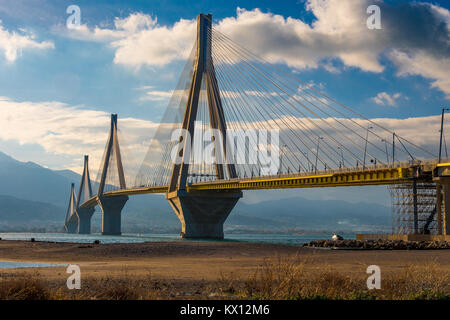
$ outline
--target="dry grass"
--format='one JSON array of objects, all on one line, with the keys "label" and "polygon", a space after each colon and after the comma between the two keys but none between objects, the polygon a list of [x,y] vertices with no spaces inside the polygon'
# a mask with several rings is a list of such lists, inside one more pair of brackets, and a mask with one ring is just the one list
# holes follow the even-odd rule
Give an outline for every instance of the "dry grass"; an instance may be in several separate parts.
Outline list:
[{"label": "dry grass", "polygon": [[8,278],[0,282],[0,300],[46,300],[51,299],[50,289],[41,281],[38,274],[28,276],[15,278]]},{"label": "dry grass", "polygon": [[278,258],[264,261],[258,270],[250,275],[220,274],[217,281],[206,281],[168,280],[154,279],[150,273],[145,276],[137,277],[125,269],[118,275],[93,278],[82,278],[82,290],[67,290],[65,278],[58,282],[45,280],[37,273],[16,273],[0,274],[0,299],[33,300],[97,299],[116,300],[167,299],[292,299],[450,299],[450,270],[442,268],[435,262],[411,265],[396,272],[384,274],[382,269],[381,290],[368,290],[366,286],[367,275],[363,269],[346,274],[335,272],[331,266],[317,268],[315,261],[294,257],[292,258]]},{"label": "dry grass", "polygon": [[385,274],[381,273],[381,290],[368,290],[366,283],[368,276],[362,269],[360,273],[355,272],[347,274],[336,272],[329,266],[316,270],[313,262],[296,258],[292,259],[283,259],[279,258],[274,262],[266,261],[261,268],[245,281],[243,288],[234,293],[245,299],[343,299],[349,300],[358,299],[387,299],[391,300],[416,299],[450,299],[450,270],[442,270],[436,262],[431,262],[421,265],[410,265],[406,268],[398,272]]},{"label": "dry grass", "polygon": [[394,274],[389,274],[382,288],[382,292],[385,298],[390,299],[450,299],[450,270],[443,271],[439,269],[439,265],[435,262],[429,262],[422,265],[410,265],[398,275]]}]

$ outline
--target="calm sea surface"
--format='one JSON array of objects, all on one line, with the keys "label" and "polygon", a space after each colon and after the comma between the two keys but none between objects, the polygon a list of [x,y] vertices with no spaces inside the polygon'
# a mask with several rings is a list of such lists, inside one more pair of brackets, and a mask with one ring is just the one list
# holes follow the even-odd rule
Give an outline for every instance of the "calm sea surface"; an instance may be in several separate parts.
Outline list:
[{"label": "calm sea surface", "polygon": [[[29,240],[34,237],[36,241],[62,242],[91,243],[95,240],[99,240],[103,243],[137,243],[144,242],[167,241],[191,241],[189,240],[181,240],[178,234],[124,234],[120,236],[106,236],[99,234],[84,235],[59,233],[0,233],[0,238],[7,240]],[[271,243],[276,244],[299,245],[313,240],[324,239],[330,239],[332,234],[299,235],[269,234],[225,234],[225,241],[237,241],[259,243]],[[347,239],[355,239],[355,234],[342,235]]]},{"label": "calm sea surface", "polygon": [[40,263],[20,262],[10,262],[0,261],[0,269],[19,268],[35,268],[50,267],[54,267],[63,266],[65,265],[57,264],[50,264]]},{"label": "calm sea surface", "polygon": [[[91,243],[95,240],[99,240],[103,243],[132,243],[164,241],[191,241],[185,239],[181,240],[177,234],[124,234],[120,236],[106,236],[99,234],[83,235],[59,233],[0,233],[0,237],[4,240],[29,240],[33,238],[37,241],[60,242],[85,243]],[[225,234],[225,241],[236,241],[258,243],[270,243],[275,244],[298,245],[314,240],[323,239],[328,239],[332,236],[330,234],[312,235],[294,235],[272,234]],[[59,265],[41,263],[19,262],[14,262],[0,261],[0,269],[9,268],[51,267],[63,266]],[[348,239],[355,239],[355,234],[342,235]]]}]

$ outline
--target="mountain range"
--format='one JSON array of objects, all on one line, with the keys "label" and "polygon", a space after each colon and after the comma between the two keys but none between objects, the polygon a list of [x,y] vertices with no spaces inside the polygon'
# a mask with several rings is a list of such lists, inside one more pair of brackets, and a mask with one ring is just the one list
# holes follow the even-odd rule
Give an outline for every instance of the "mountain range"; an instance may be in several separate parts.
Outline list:
[{"label": "mountain range", "polygon": [[[357,203],[340,200],[309,200],[290,192],[290,197],[282,199],[271,198],[270,193],[265,196],[265,200],[251,203],[241,200],[230,215],[225,224],[225,231],[230,232],[295,232],[340,230],[349,232],[362,231],[378,231],[389,230],[391,225],[391,209],[385,205],[363,202]],[[31,162],[21,162],[0,151],[0,231],[34,231],[38,230],[53,231],[60,229],[63,224],[70,192],[70,185],[73,181],[77,186],[81,178],[80,175],[70,170],[52,170]],[[180,223],[163,195],[141,195],[131,197],[124,208],[122,222],[124,232],[180,232]],[[93,218],[93,232],[100,231],[101,215],[100,210],[97,208]],[[272,190],[273,195],[280,191]]]}]

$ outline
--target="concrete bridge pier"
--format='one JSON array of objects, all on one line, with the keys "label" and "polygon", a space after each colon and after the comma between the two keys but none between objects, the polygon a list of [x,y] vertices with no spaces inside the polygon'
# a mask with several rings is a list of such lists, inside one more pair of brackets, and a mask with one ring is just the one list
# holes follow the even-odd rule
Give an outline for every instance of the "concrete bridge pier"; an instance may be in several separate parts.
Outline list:
[{"label": "concrete bridge pier", "polygon": [[93,214],[95,210],[94,208],[82,208],[84,209],[79,209],[77,210],[78,222],[78,233],[81,234],[90,234],[91,232],[91,219]]},{"label": "concrete bridge pier", "polygon": [[68,234],[69,233],[73,234],[77,233],[78,229],[78,219],[76,219],[76,216],[73,216],[66,222],[65,227],[65,228]]},{"label": "concrete bridge pier", "polygon": [[438,188],[437,186],[437,191],[442,189],[442,195],[439,194],[438,201],[442,199],[443,201],[443,206],[437,206],[438,228],[438,232],[443,235],[450,236],[450,177],[440,177],[437,182]]},{"label": "concrete bridge pier", "polygon": [[436,205],[437,225],[438,233],[439,235],[450,236],[450,177],[446,176],[438,176],[433,179],[436,183]]},{"label": "concrete bridge pier", "polygon": [[123,208],[128,200],[128,196],[118,196],[120,197],[103,198],[99,198],[98,202],[103,214],[102,217],[102,235],[121,235],[121,212]]},{"label": "concrete bridge pier", "polygon": [[193,193],[189,193],[184,190],[179,190],[167,194],[166,197],[179,219],[182,225],[181,238],[199,238],[224,239],[223,225],[226,219],[238,201],[242,196],[242,192],[229,192],[205,191]]}]

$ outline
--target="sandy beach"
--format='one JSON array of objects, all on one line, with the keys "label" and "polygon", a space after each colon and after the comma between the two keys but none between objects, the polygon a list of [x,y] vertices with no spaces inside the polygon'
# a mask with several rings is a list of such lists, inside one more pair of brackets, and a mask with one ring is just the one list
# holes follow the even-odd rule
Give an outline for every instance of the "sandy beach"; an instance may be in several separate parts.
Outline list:
[{"label": "sandy beach", "polygon": [[[126,268],[134,273],[150,272],[156,277],[176,279],[214,279],[221,273],[232,273],[244,275],[255,271],[265,259],[296,257],[309,261],[310,266],[318,269],[331,267],[338,272],[359,273],[365,273],[367,266],[377,264],[386,272],[394,272],[406,267],[411,264],[422,264],[427,262],[434,261],[444,270],[450,270],[450,250],[416,250],[406,251],[338,250],[316,249],[284,245],[231,242],[196,242],[192,241],[178,242],[153,242],[130,244],[96,244],[60,243],[17,241],[0,241],[0,260],[5,261],[38,262],[57,264],[79,264],[85,274],[115,273]],[[42,268],[40,272],[50,277],[56,273],[51,269]]]},{"label": "sandy beach", "polygon": [[[450,250],[413,250],[409,251],[353,250],[339,250],[315,249],[283,245],[234,242],[181,241],[177,242],[153,242],[130,244],[91,244],[18,241],[0,241],[0,261],[35,262],[57,264],[76,264],[80,266],[82,278],[92,280],[105,278],[114,279],[132,278],[137,279],[150,277],[155,281],[161,281],[177,287],[183,292],[189,292],[196,288],[197,284],[213,288],[215,283],[229,279],[247,279],[269,262],[276,263],[281,260],[292,260],[303,264],[303,270],[314,275],[325,272],[333,272],[363,280],[367,278],[366,270],[369,265],[378,265],[384,275],[393,275],[403,273],[411,266],[421,266],[432,263],[434,273],[448,275],[450,271]],[[67,279],[66,267],[46,268],[4,269],[0,271],[0,278],[37,274],[50,283],[56,288],[64,287]]]}]

